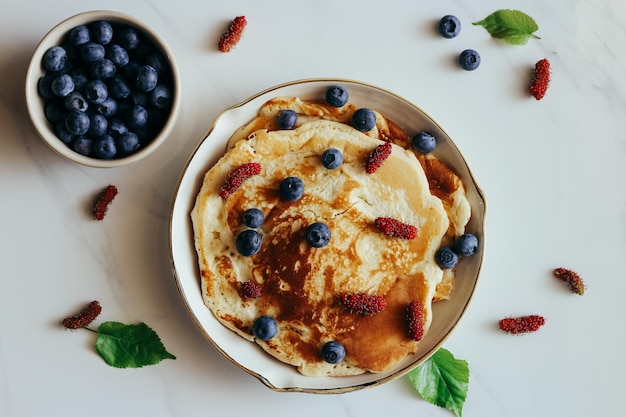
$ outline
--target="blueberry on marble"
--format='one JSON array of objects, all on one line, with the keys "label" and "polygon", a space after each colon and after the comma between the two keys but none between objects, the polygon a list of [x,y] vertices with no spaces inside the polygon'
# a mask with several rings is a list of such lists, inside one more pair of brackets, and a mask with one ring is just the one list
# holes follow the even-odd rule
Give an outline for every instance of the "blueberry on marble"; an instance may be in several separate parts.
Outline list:
[{"label": "blueberry on marble", "polygon": [[260,209],[256,208],[251,208],[244,211],[242,218],[243,218],[243,223],[248,227],[253,228],[257,228],[262,225],[264,221],[264,217],[263,213]]},{"label": "blueberry on marble", "polygon": [[411,144],[412,148],[419,152],[423,154],[427,154],[431,152],[435,149],[436,145],[436,140],[434,136],[428,132],[424,131],[419,133],[412,138]]},{"label": "blueberry on marble", "polygon": [[79,136],[87,133],[89,129],[90,125],[90,119],[88,115],[82,111],[78,113],[71,113],[66,116],[65,121],[65,125],[69,133]]},{"label": "blueberry on marble", "polygon": [[90,41],[81,46],[79,51],[81,59],[88,63],[95,62],[105,58],[105,48],[100,44]]},{"label": "blueberry on marble", "polygon": [[94,139],[92,144],[94,157],[101,159],[111,159],[116,156],[117,150],[116,143],[114,139],[109,135],[104,135]]},{"label": "blueberry on marble", "polygon": [[69,95],[75,89],[75,85],[72,78],[69,74],[62,74],[53,79],[51,85],[51,89],[54,94],[58,97],[65,97]]},{"label": "blueberry on marble", "polygon": [[450,269],[455,267],[458,262],[458,255],[452,247],[447,245],[442,247],[435,253],[435,259],[440,268],[445,269]]},{"label": "blueberry on marble", "polygon": [[459,63],[461,67],[465,70],[470,71],[474,70],[478,68],[481,62],[481,58],[477,51],[471,49],[467,49],[462,51],[459,57]]},{"label": "blueberry on marble", "polygon": [[339,342],[335,341],[331,341],[324,344],[322,348],[322,357],[325,362],[332,364],[336,364],[341,362],[345,357],[346,352],[344,346]]},{"label": "blueberry on marble", "polygon": [[362,132],[367,132],[374,128],[376,124],[376,116],[374,112],[370,109],[366,108],[360,108],[354,112],[352,119],[352,126],[356,129]]},{"label": "blueberry on marble", "polygon": [[65,106],[69,112],[86,112],[89,106],[87,101],[83,94],[77,91],[72,91],[64,100]]},{"label": "blueberry on marble", "polygon": [[462,256],[472,256],[477,252],[479,245],[478,239],[475,235],[470,233],[467,233],[460,236],[455,240],[455,244],[454,246],[457,253]]},{"label": "blueberry on marble", "polygon": [[340,167],[343,163],[343,157],[342,153],[338,150],[334,148],[329,148],[323,152],[321,159],[324,167],[328,169],[336,169]]},{"label": "blueberry on marble", "polygon": [[344,87],[336,85],[329,87],[326,91],[325,97],[326,101],[330,106],[339,108],[345,105],[348,101],[349,97],[348,92]]},{"label": "blueberry on marble", "polygon": [[121,46],[117,44],[109,44],[105,49],[105,57],[115,64],[117,68],[123,67],[129,63],[129,56],[127,50]]},{"label": "blueberry on marble", "polygon": [[288,130],[294,128],[297,121],[297,113],[293,110],[283,110],[278,113],[276,120],[278,129],[283,130]]},{"label": "blueberry on marble", "polygon": [[43,67],[47,70],[53,72],[59,72],[65,69],[67,64],[68,59],[67,52],[62,46],[53,46],[46,51],[43,56],[42,61]]},{"label": "blueberry on marble", "polygon": [[445,38],[451,39],[459,35],[461,29],[461,25],[460,21],[456,16],[452,15],[446,15],[440,19],[438,27],[439,33]]},{"label": "blueberry on marble", "polygon": [[81,25],[76,27],[75,27],[69,31],[68,36],[68,40],[71,45],[78,46],[82,45],[86,43],[91,40],[90,37],[89,28],[85,25]]},{"label": "blueberry on marble", "polygon": [[138,136],[136,133],[129,131],[123,133],[118,137],[116,141],[118,153],[123,156],[128,155],[132,153],[138,149],[140,145],[140,141]]},{"label": "blueberry on marble", "polygon": [[238,234],[235,241],[235,244],[238,251],[242,256],[251,256],[255,254],[260,250],[261,246],[262,237],[256,230],[250,229],[246,229]]},{"label": "blueberry on marble", "polygon": [[92,145],[93,139],[84,136],[80,136],[75,138],[72,144],[72,149],[78,153],[87,156],[92,156]]},{"label": "blueberry on marble", "polygon": [[291,176],[284,179],[281,183],[279,188],[279,192],[280,196],[283,201],[293,202],[301,198],[304,193],[304,184],[302,180],[297,177]]},{"label": "blueberry on marble", "polygon": [[148,92],[154,89],[158,82],[158,74],[156,70],[152,67],[148,65],[142,65],[138,70],[136,81],[136,86],[138,90],[144,92]]},{"label": "blueberry on marble", "polygon": [[271,317],[266,315],[262,315],[255,320],[253,324],[252,332],[255,337],[260,340],[265,341],[269,340],[275,336],[278,332],[278,325],[275,319]]},{"label": "blueberry on marble", "polygon": [[113,37],[113,29],[110,23],[106,21],[97,21],[90,24],[89,28],[91,41],[101,45],[106,45],[110,43]]},{"label": "blueberry on marble", "polygon": [[90,125],[88,133],[91,137],[98,137],[107,134],[108,128],[108,119],[100,114],[91,114],[90,117]]},{"label": "blueberry on marble", "polygon": [[329,227],[325,223],[319,222],[315,222],[307,227],[305,235],[306,239],[310,246],[317,248],[325,247],[330,241],[331,237],[331,232]]}]

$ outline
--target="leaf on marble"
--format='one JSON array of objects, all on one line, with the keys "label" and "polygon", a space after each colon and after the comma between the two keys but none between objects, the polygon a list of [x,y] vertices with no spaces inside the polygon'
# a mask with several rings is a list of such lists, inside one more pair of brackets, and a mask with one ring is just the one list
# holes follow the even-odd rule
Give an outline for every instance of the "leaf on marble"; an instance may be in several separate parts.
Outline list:
[{"label": "leaf on marble", "polygon": [[447,350],[443,348],[439,348],[432,356],[415,369],[411,371],[408,375],[409,380],[420,396],[426,401],[430,403],[446,409],[454,413],[457,417],[461,417],[463,407],[467,394],[469,383],[469,367],[466,361],[457,359]]},{"label": "leaf on marble", "polygon": [[155,331],[144,323],[134,324],[126,324],[110,321],[101,324],[97,330],[97,339],[95,347],[97,352],[105,361],[109,365],[120,368],[137,368],[158,363],[165,359],[176,359],[176,357],[167,351]]},{"label": "leaf on marble", "polygon": [[503,9],[495,12],[480,21],[471,24],[483,26],[494,38],[500,39],[510,44],[517,45],[522,45],[526,44],[530,37],[540,38],[533,33],[538,30],[538,26],[532,17],[518,10]]}]

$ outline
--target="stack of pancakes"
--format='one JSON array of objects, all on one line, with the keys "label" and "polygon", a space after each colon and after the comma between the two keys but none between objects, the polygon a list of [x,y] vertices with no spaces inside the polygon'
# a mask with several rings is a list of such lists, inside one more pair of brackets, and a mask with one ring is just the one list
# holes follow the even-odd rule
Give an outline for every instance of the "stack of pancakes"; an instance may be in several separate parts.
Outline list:
[{"label": "stack of pancakes", "polygon": [[[206,174],[191,215],[199,263],[203,299],[218,320],[244,338],[257,343],[272,356],[295,367],[304,375],[318,376],[327,375],[337,376],[386,371],[407,355],[415,352],[419,343],[409,337],[406,310],[411,301],[418,300],[424,307],[423,324],[426,332],[432,320],[432,302],[449,297],[454,285],[454,271],[440,269],[433,258],[437,249],[463,233],[470,216],[470,209],[462,182],[447,166],[432,156],[418,154],[410,150],[408,134],[378,112],[376,127],[365,134],[351,127],[350,121],[356,107],[349,103],[338,109],[321,102],[307,102],[291,97],[278,97],[265,103],[254,120],[237,130],[230,139],[226,153]],[[235,245],[236,235],[247,227],[242,222],[243,211],[258,207],[264,214],[265,220],[258,230],[262,237],[261,250],[248,258],[239,254]],[[347,311],[339,301],[343,294],[365,294],[384,295],[387,307],[375,315],[364,315]],[[245,180],[240,188],[224,200],[219,195],[223,182],[235,168],[250,162],[261,163],[261,173]],[[376,217],[390,217],[418,228],[417,238],[409,240],[385,236],[373,225]],[[331,242],[322,248],[312,248],[305,239],[305,228],[315,222],[323,222],[331,228]],[[288,176],[299,177],[304,183],[304,195],[298,201],[288,202],[280,200],[279,183]],[[251,329],[255,319],[266,314],[276,320],[280,331],[268,341],[256,340]],[[365,167],[368,156],[383,140],[393,143],[391,155],[374,174],[366,174]],[[346,349],[345,359],[335,365],[322,360],[321,346],[333,340],[340,342]],[[329,170],[322,165],[321,155],[329,147],[342,151],[344,162],[338,169]],[[296,127],[290,130],[277,130],[276,119],[278,112],[292,109],[299,115]],[[243,299],[239,293],[241,282],[252,281],[261,288],[261,297]]]}]

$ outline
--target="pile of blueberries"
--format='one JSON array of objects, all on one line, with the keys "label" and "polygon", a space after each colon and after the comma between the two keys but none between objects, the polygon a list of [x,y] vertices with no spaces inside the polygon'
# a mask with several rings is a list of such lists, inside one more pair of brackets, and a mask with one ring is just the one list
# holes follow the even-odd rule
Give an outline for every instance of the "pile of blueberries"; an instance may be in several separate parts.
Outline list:
[{"label": "pile of blueberries", "polygon": [[83,155],[99,159],[121,158],[130,155],[149,144],[160,132],[170,115],[174,93],[173,78],[169,61],[158,47],[138,29],[126,24],[101,20],[75,27],[68,32],[60,44],[49,48],[43,55],[42,64],[45,73],[38,81],[38,92],[44,103],[45,116],[58,138],[73,150]]}]

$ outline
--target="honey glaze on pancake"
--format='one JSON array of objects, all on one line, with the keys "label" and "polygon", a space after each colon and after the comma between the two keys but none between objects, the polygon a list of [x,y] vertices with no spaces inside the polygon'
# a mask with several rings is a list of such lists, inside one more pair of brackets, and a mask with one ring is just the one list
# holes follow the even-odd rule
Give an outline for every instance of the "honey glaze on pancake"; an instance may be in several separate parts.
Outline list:
[{"label": "honey glaze on pancake", "polygon": [[[463,209],[461,217],[448,211],[454,204],[441,203],[447,197],[451,202],[449,187],[439,197],[431,194],[433,182],[423,167],[430,166],[409,151],[395,145],[391,156],[375,174],[368,176],[363,172],[367,155],[383,139],[397,143],[409,140],[377,113],[377,131],[363,134],[342,123],[353,110],[350,106],[325,112],[323,104],[280,99],[278,108],[287,104],[311,117],[300,117],[297,129],[290,131],[274,131],[272,112],[262,115],[272,105],[263,107],[258,118],[235,133],[229,144],[230,150],[207,174],[192,214],[205,303],[222,323],[248,340],[254,340],[251,329],[255,318],[262,314],[274,316],[280,326],[277,336],[266,342],[256,341],[263,349],[280,360],[295,366],[305,375],[346,375],[384,371],[408,354],[415,352],[418,343],[409,338],[405,317],[407,304],[418,299],[424,306],[424,326],[427,331],[432,319],[431,301],[446,296],[452,288],[452,275],[444,283],[445,274],[434,263],[434,252],[458,224],[465,225]],[[242,257],[235,251],[234,238],[244,227],[241,223],[242,211],[255,206],[264,212],[265,221],[259,230],[263,237],[262,249],[250,258]],[[365,316],[346,312],[339,302],[340,294],[365,293],[385,295],[388,307],[377,315]],[[255,160],[263,164],[262,174],[246,181],[240,189],[223,202],[217,195],[224,179],[235,166]],[[385,237],[372,226],[377,216],[390,216],[418,227],[418,237],[410,241]],[[330,226],[332,237],[329,245],[322,248],[309,248],[304,236],[306,225],[321,220]],[[305,194],[299,201],[288,203],[279,200],[278,185],[283,178],[292,175],[300,177],[305,182]],[[338,340],[348,351],[343,362],[331,366],[321,359],[321,347],[329,340]],[[329,147],[339,148],[344,156],[344,163],[338,170],[327,170],[320,163],[320,154]],[[262,297],[242,301],[237,291],[242,281],[255,281],[262,289]],[[461,181],[452,192],[461,195]]]}]

